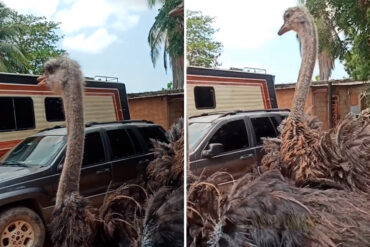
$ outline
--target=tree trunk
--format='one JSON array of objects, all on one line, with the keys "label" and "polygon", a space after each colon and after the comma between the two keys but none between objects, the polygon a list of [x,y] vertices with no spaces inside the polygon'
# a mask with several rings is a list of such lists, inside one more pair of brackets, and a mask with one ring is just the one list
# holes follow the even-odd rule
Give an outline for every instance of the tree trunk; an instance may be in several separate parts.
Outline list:
[{"label": "tree trunk", "polygon": [[172,57],[171,61],[173,77],[173,89],[180,89],[184,88],[184,56],[181,56],[173,58]]}]

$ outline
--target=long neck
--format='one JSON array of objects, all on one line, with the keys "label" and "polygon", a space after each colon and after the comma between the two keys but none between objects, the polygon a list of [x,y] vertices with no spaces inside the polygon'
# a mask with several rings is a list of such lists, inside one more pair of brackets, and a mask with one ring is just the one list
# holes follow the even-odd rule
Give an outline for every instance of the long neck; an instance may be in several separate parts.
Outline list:
[{"label": "long neck", "polygon": [[304,107],[306,98],[309,92],[311,80],[313,72],[317,54],[317,35],[315,26],[312,18],[309,15],[308,20],[304,27],[298,34],[301,40],[303,49],[302,60],[297,83],[296,86],[293,103],[293,107],[290,115],[293,120],[297,120],[302,121],[304,114]]},{"label": "long neck", "polygon": [[[83,103],[83,84],[79,81],[74,81],[66,84],[63,93],[63,98],[67,127],[67,149],[62,173],[60,178],[56,200],[56,207],[60,206],[66,195],[70,195],[73,191],[78,193],[79,189],[79,184],[82,160],[83,159],[84,135]],[[82,75],[80,79],[82,80]]]}]

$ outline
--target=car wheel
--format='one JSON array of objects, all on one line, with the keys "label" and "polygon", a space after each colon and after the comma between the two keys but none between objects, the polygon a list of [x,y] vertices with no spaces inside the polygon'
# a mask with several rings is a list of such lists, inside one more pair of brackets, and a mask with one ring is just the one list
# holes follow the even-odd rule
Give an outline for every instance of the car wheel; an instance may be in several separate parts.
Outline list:
[{"label": "car wheel", "polygon": [[15,207],[2,212],[0,215],[0,247],[42,247],[44,243],[45,237],[45,227],[39,215],[32,210],[28,208],[24,207]]}]

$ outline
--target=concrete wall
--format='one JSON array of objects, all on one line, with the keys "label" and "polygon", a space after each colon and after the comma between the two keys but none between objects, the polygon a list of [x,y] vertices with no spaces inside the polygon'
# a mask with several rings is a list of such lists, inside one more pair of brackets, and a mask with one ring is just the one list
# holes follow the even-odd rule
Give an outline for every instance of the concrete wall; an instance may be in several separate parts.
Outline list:
[{"label": "concrete wall", "polygon": [[163,96],[156,96],[136,98],[130,98],[128,100],[131,119],[143,119],[148,120],[160,125],[167,130],[174,122],[178,117],[183,117],[184,107],[183,109],[184,101],[182,95],[170,96],[172,95],[165,95]]},{"label": "concrete wall", "polygon": [[[343,85],[332,85],[332,94],[333,96],[331,105],[334,110],[333,113],[334,126],[350,112],[358,113],[365,108],[364,101],[361,102],[361,96],[367,88],[367,85],[346,85],[344,82]],[[305,104],[305,109],[306,113],[312,106],[312,113],[318,117],[323,123],[323,129],[328,129],[329,126],[328,121],[328,105],[327,84],[322,86],[311,86],[310,91]],[[294,88],[285,88],[277,86],[276,91],[277,99],[279,108],[291,108],[293,102]]]}]

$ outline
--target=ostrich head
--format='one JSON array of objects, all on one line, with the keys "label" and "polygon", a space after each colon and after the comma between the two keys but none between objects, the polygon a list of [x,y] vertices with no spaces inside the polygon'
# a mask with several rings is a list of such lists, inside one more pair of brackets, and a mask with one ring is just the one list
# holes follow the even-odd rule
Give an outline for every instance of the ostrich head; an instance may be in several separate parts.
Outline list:
[{"label": "ostrich head", "polygon": [[309,20],[309,16],[310,16],[307,11],[307,10],[301,7],[294,7],[287,9],[284,14],[284,22],[283,26],[279,29],[278,35],[281,35],[291,30],[292,30],[296,31],[300,35],[302,31],[307,24],[311,23],[312,20]]},{"label": "ostrich head", "polygon": [[[80,67],[75,61],[70,59],[66,57],[56,57],[58,58],[53,58],[47,61],[44,65],[44,74],[38,78],[39,85],[46,85],[52,89],[56,93],[60,93],[64,91],[68,84],[82,81],[82,76],[80,72]],[[76,77],[81,80],[75,80]]]}]

